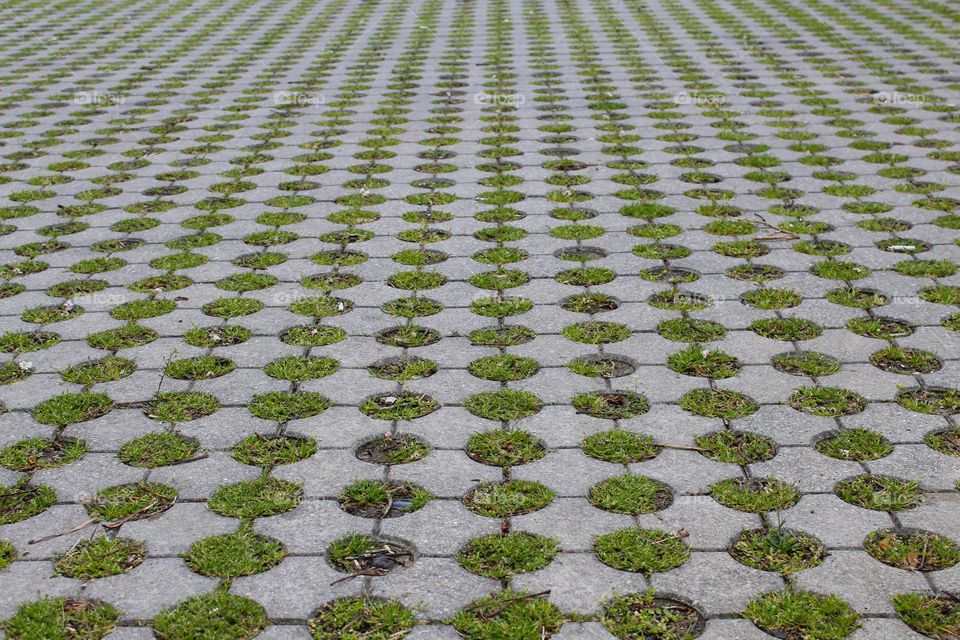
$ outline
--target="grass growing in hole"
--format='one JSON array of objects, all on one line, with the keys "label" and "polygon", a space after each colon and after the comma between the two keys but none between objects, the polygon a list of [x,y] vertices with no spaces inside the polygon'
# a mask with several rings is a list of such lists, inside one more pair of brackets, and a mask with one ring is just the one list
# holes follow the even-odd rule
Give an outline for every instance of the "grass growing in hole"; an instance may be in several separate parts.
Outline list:
[{"label": "grass growing in hole", "polygon": [[898,531],[894,530],[881,530],[869,534],[864,541],[864,549],[872,556],[887,565],[912,571],[936,571],[948,568],[960,562],[960,549],[955,542],[944,536],[931,532]]},{"label": "grass growing in hole", "polygon": [[404,638],[416,622],[414,613],[395,600],[383,600],[364,595],[333,600],[321,607],[307,623],[310,634],[316,640],[383,640]]},{"label": "grass growing in hole", "polygon": [[430,345],[438,342],[441,338],[440,333],[432,329],[412,324],[408,324],[400,327],[394,327],[383,331],[377,334],[376,338],[379,343],[403,348],[410,348]]},{"label": "grass growing in hole", "polygon": [[510,389],[502,389],[495,392],[485,392],[472,395],[466,399],[464,406],[473,414],[486,419],[501,421],[518,419],[535,414],[541,410],[543,404],[536,395],[530,392]]},{"label": "grass growing in hole", "polygon": [[561,307],[565,310],[578,313],[589,313],[587,314],[600,313],[614,310],[619,307],[619,302],[611,296],[601,293],[585,293],[568,297],[561,302]]},{"label": "grass growing in hole", "polygon": [[804,533],[778,528],[744,530],[730,548],[730,553],[733,558],[745,565],[764,571],[776,572],[784,576],[820,565],[826,554],[824,547],[817,539]]},{"label": "grass growing in hole", "polygon": [[939,370],[942,366],[940,359],[932,353],[917,349],[901,347],[891,345],[872,354],[869,359],[873,365],[885,371],[901,374],[931,373]]},{"label": "grass growing in hole", "polygon": [[850,281],[867,277],[870,273],[870,269],[866,266],[851,262],[837,261],[830,260],[815,264],[810,271],[815,275],[825,279]]},{"label": "grass growing in hole", "polygon": [[98,640],[104,637],[114,629],[120,617],[119,613],[112,605],[92,601],[61,597],[42,597],[38,600],[21,604],[14,615],[9,619],[0,623],[0,626],[11,640]]},{"label": "grass growing in hole", "polygon": [[476,314],[487,317],[491,317],[502,318],[525,313],[529,311],[533,308],[533,303],[527,298],[515,297],[492,297],[482,298],[472,301],[470,307],[471,311]]},{"label": "grass growing in hole", "polygon": [[803,351],[799,352],[786,352],[772,357],[772,363],[777,370],[790,375],[819,377],[831,375],[840,370],[840,362],[825,354],[812,351]]},{"label": "grass growing in hole", "polygon": [[482,516],[498,518],[505,518],[532,512],[543,508],[553,501],[555,493],[547,487],[539,483],[522,480],[512,480],[500,483],[482,483],[468,493],[463,499],[468,509]]},{"label": "grass growing in hole", "polygon": [[155,299],[146,299],[144,300],[136,300],[124,303],[114,308],[110,313],[113,318],[130,322],[143,319],[147,319],[156,317],[170,313],[176,309],[176,304],[173,300]]},{"label": "grass growing in hole", "polygon": [[800,495],[795,485],[789,484],[772,477],[751,479],[737,478],[725,480],[713,485],[710,490],[710,495],[719,503],[725,506],[739,511],[757,513],[783,510],[792,506],[799,501]]},{"label": "grass growing in hole", "polygon": [[559,630],[564,621],[564,617],[557,607],[548,601],[537,597],[525,597],[527,593],[504,589],[474,602],[454,615],[451,620],[456,631],[467,640],[489,640],[495,638],[505,640],[523,640],[548,638]]},{"label": "grass growing in hole", "polygon": [[361,403],[360,408],[361,412],[370,417],[383,420],[410,420],[422,417],[438,409],[440,405],[437,401],[428,395],[411,392],[400,392],[393,394],[382,394],[368,399]]},{"label": "grass growing in hole", "polygon": [[196,439],[183,436],[179,434],[164,431],[146,434],[124,444],[118,452],[118,458],[123,462],[131,466],[147,468],[153,468],[182,462],[196,455],[199,449],[199,443]]},{"label": "grass growing in hole", "polygon": [[185,332],[183,338],[187,345],[204,348],[210,348],[236,345],[248,341],[252,336],[252,332],[247,328],[237,325],[230,325],[226,326],[204,327],[195,327]]},{"label": "grass growing in hole", "polygon": [[295,356],[287,356],[287,357],[272,361],[263,369],[268,375],[274,378],[296,382],[327,377],[337,372],[340,366],[339,362],[333,358],[325,357]]},{"label": "grass growing in hole", "polygon": [[628,391],[615,391],[609,392],[597,391],[578,394],[572,398],[572,403],[577,412],[604,419],[629,419],[646,413],[649,409],[649,404],[644,396]]},{"label": "grass growing in hole", "polygon": [[790,406],[797,410],[819,416],[834,417],[862,412],[866,406],[866,400],[858,394],[846,389],[834,387],[800,387],[791,394],[789,401]]},{"label": "grass growing in hole", "polygon": [[32,332],[9,332],[0,336],[0,351],[8,353],[22,353],[36,351],[46,349],[56,345],[61,341],[61,336],[56,333],[44,331],[34,331]]},{"label": "grass growing in hole", "polygon": [[202,310],[206,315],[226,319],[248,315],[258,312],[263,309],[264,304],[258,300],[243,298],[222,298],[203,305]]},{"label": "grass growing in hole", "polygon": [[429,447],[415,436],[408,434],[401,434],[397,435],[387,434],[373,439],[358,447],[356,454],[359,459],[376,464],[392,465],[399,464],[406,464],[420,460],[429,454]]},{"label": "grass growing in hole", "polygon": [[562,330],[562,334],[568,339],[575,342],[589,344],[606,344],[625,340],[630,337],[632,331],[625,325],[611,322],[599,321],[586,321],[569,325]]},{"label": "grass growing in hole", "polygon": [[839,482],[835,485],[834,491],[836,495],[848,503],[868,509],[880,511],[896,511],[908,509],[918,506],[923,500],[923,493],[918,482],[914,481],[908,481],[889,476],[864,473],[852,479]]},{"label": "grass growing in hole", "polygon": [[537,335],[532,330],[521,325],[505,325],[496,327],[489,327],[475,330],[470,333],[469,338],[472,344],[482,346],[503,347],[514,346],[528,342],[534,339]]},{"label": "grass growing in hole", "polygon": [[557,542],[550,538],[524,532],[505,534],[492,534],[473,539],[458,553],[457,560],[460,565],[472,573],[499,580],[506,580],[520,573],[535,571],[548,565],[559,552]]},{"label": "grass growing in hole", "polygon": [[867,309],[886,305],[889,301],[886,296],[876,291],[870,289],[846,287],[829,290],[826,294],[827,300],[836,304],[853,308]]},{"label": "grass growing in hole", "polygon": [[85,505],[89,514],[104,522],[113,522],[126,519],[139,520],[164,511],[172,506],[177,496],[177,491],[166,485],[146,481],[105,488],[98,492],[90,502]]},{"label": "grass growing in hole", "polygon": [[386,517],[390,515],[411,513],[425,506],[435,496],[419,486],[405,483],[390,483],[378,480],[359,480],[346,487],[339,495],[339,504],[346,512],[365,517]]},{"label": "grass growing in hole", "polygon": [[811,321],[801,318],[767,318],[756,320],[750,324],[749,328],[759,335],[771,339],[787,341],[797,341],[808,340],[818,337],[822,334],[822,328]]},{"label": "grass growing in hole", "polygon": [[165,373],[172,378],[186,380],[201,380],[214,378],[222,376],[233,371],[236,367],[234,362],[226,358],[211,356],[200,356],[191,358],[186,358],[170,361],[165,368]]},{"label": "grass growing in hole", "polygon": [[896,400],[903,407],[916,412],[930,414],[951,415],[960,412],[960,390],[940,388],[909,388],[900,390],[897,395]]},{"label": "grass growing in hole", "polygon": [[805,591],[784,590],[784,591],[766,593],[756,598],[749,603],[743,615],[761,629],[772,635],[789,638],[802,638],[806,640],[841,640],[849,636],[861,626],[860,615],[844,601],[835,595],[822,595]]},{"label": "grass growing in hole", "polygon": [[59,467],[78,460],[87,452],[89,448],[85,441],[79,439],[49,440],[45,438],[27,438],[19,441],[5,448],[0,451],[0,465],[12,470],[26,472]]},{"label": "grass growing in hole", "polygon": [[342,328],[329,326],[313,325],[302,325],[289,328],[281,333],[281,340],[287,344],[304,347],[313,347],[326,346],[340,342],[347,338],[347,333]]},{"label": "grass growing in hole", "polygon": [[231,454],[237,461],[245,464],[267,468],[271,468],[278,465],[289,464],[311,457],[316,451],[316,441],[312,438],[284,436],[269,436],[261,434],[254,434],[235,444],[233,448]]},{"label": "grass growing in hole", "polygon": [[908,336],[912,334],[914,330],[910,324],[904,321],[891,318],[884,318],[854,318],[847,322],[847,328],[854,333],[861,336],[880,339],[889,339]]},{"label": "grass growing in hole", "polygon": [[30,477],[24,477],[11,485],[0,485],[0,525],[10,524],[22,521],[42,513],[57,502],[57,497],[53,489],[45,485],[38,485],[30,484]]},{"label": "grass growing in hole", "polygon": [[277,565],[286,555],[286,549],[281,543],[256,533],[246,526],[242,526],[235,533],[204,538],[193,543],[185,557],[187,566],[194,572],[210,577],[231,578],[261,573]]},{"label": "grass growing in hole", "polygon": [[690,555],[690,551],[681,538],[671,533],[656,529],[627,528],[599,536],[594,542],[594,550],[597,557],[603,563],[616,569],[649,575],[653,573],[669,571],[685,563]]},{"label": "grass growing in hole", "polygon": [[674,289],[658,292],[652,295],[648,300],[648,304],[657,308],[678,311],[692,311],[704,309],[711,305],[711,301],[709,297],[698,293]]},{"label": "grass growing in hole", "polygon": [[161,640],[180,640],[188,638],[216,638],[220,640],[243,640],[257,636],[269,623],[264,609],[255,601],[245,597],[231,594],[221,588],[208,593],[194,596],[185,600],[172,609],[163,611],[153,618],[151,625],[156,636]]},{"label": "grass growing in hole", "polygon": [[81,541],[67,552],[57,556],[54,565],[56,573],[67,577],[88,580],[123,574],[141,564],[147,555],[146,545],[142,542],[124,538],[111,538],[103,535],[96,538]]},{"label": "grass growing in hole", "polygon": [[746,304],[756,308],[767,310],[781,309],[794,307],[800,304],[803,300],[802,296],[792,289],[785,289],[765,288],[763,289],[755,289],[748,292],[741,296],[741,300]]},{"label": "grass growing in hole", "polygon": [[705,625],[703,618],[697,610],[683,603],[670,599],[658,597],[652,589],[644,593],[630,593],[614,597],[605,603],[599,620],[608,631],[615,636],[627,640],[690,640],[701,633]]},{"label": "grass growing in hole", "polygon": [[246,481],[220,486],[208,500],[208,507],[214,512],[227,517],[244,518],[266,517],[281,514],[293,509],[302,501],[303,494],[300,485],[268,476],[264,476],[254,481]]},{"label": "grass growing in hole", "polygon": [[960,601],[956,597],[949,593],[933,596],[920,593],[907,593],[894,596],[892,603],[899,619],[916,632],[936,640],[951,640],[957,637],[957,631],[960,627]]},{"label": "grass growing in hole", "polygon": [[726,330],[721,324],[712,321],[688,318],[679,318],[662,321],[657,328],[658,333],[666,339],[678,342],[686,342],[699,343],[720,340],[725,336]]},{"label": "grass growing in hole", "polygon": [[436,373],[439,369],[438,364],[434,361],[412,356],[389,358],[377,362],[366,368],[370,373],[379,378],[400,381],[406,381],[428,377]]},{"label": "grass growing in hole", "polygon": [[296,419],[301,419],[320,414],[330,406],[330,400],[316,392],[302,391],[292,392],[278,391],[254,395],[248,409],[255,417],[278,422],[285,422]]},{"label": "grass growing in hole", "polygon": [[815,446],[816,450],[823,454],[836,459],[855,461],[868,461],[882,458],[893,452],[893,447],[887,439],[879,433],[863,428],[844,429],[817,442]]},{"label": "grass growing in hole", "polygon": [[405,297],[390,301],[381,306],[382,310],[386,313],[397,317],[408,318],[424,317],[437,314],[444,309],[442,304],[433,300],[425,298],[421,298]]},{"label": "grass growing in hole", "polygon": [[167,423],[176,423],[194,420],[211,414],[220,409],[219,401],[211,394],[199,392],[164,392],[156,395],[144,408],[144,412],[147,417]]},{"label": "grass growing in hole", "polygon": [[122,349],[143,346],[152,342],[159,337],[156,332],[131,322],[120,327],[91,334],[87,337],[87,343],[90,347],[104,350],[117,351]]},{"label": "grass growing in hole", "polygon": [[[404,545],[398,542],[389,541],[364,534],[353,533],[339,538],[331,543],[327,550],[327,558],[330,564],[338,571],[346,573],[353,573],[360,568],[370,568],[376,570],[376,575],[383,575],[398,566],[404,566],[413,561],[413,552]],[[375,566],[372,561],[378,557],[390,561],[384,566]],[[384,552],[391,555],[384,557]]]},{"label": "grass growing in hole", "polygon": [[66,321],[78,317],[84,313],[83,307],[77,306],[70,303],[66,303],[61,305],[42,306],[26,309],[21,315],[22,321],[38,324],[45,324]]},{"label": "grass growing in hole", "polygon": [[620,429],[614,429],[607,431],[593,434],[582,441],[581,447],[585,454],[593,458],[613,463],[622,464],[637,462],[654,458],[662,449],[655,444],[653,437]]},{"label": "grass growing in hole", "polygon": [[504,429],[498,429],[493,431],[474,433],[467,442],[467,453],[473,459],[486,464],[504,467],[509,467],[528,463],[542,458],[546,452],[546,448],[542,442],[528,432],[521,430],[508,431]]},{"label": "grass growing in hole", "polygon": [[700,344],[692,344],[687,348],[673,354],[668,358],[668,365],[672,370],[685,375],[703,377],[713,379],[722,379],[738,375],[742,365],[738,359],[720,350],[705,350]]},{"label": "grass growing in hole", "polygon": [[507,354],[486,357],[475,360],[468,365],[468,371],[473,375],[483,379],[499,381],[518,381],[534,375],[541,367],[535,359]]},{"label": "grass growing in hole", "polygon": [[45,424],[61,427],[98,418],[110,412],[113,407],[113,402],[105,393],[74,393],[61,394],[42,402],[33,409],[32,415],[36,421]]},{"label": "grass growing in hole", "polygon": [[607,479],[592,486],[588,494],[588,499],[593,506],[609,511],[634,515],[657,512],[667,507],[673,502],[672,492],[668,486],[656,480],[646,477],[627,474]]},{"label": "grass growing in hole", "polygon": [[776,455],[776,443],[768,437],[753,433],[741,431],[725,430],[708,435],[695,437],[696,445],[702,449],[701,453],[707,458],[720,462],[732,463],[741,465],[759,462],[771,459]]},{"label": "grass growing in hole", "polygon": [[684,394],[680,399],[680,407],[697,415],[709,417],[732,419],[743,417],[753,414],[759,409],[759,405],[751,398],[741,393],[729,390],[695,389]]},{"label": "grass growing in hole", "polygon": [[132,374],[136,369],[136,364],[130,360],[111,355],[98,360],[89,361],[68,367],[61,373],[61,377],[64,381],[85,386],[119,380]]}]

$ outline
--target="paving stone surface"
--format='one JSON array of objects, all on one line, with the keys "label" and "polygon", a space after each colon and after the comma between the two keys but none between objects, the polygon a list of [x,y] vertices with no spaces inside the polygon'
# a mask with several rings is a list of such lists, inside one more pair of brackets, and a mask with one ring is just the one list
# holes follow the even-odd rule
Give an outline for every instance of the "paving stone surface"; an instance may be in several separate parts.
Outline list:
[{"label": "paving stone surface", "polygon": [[0,638],[442,640],[856,638],[960,638],[960,30],[958,5],[934,0],[18,0],[0,4],[0,514]]}]

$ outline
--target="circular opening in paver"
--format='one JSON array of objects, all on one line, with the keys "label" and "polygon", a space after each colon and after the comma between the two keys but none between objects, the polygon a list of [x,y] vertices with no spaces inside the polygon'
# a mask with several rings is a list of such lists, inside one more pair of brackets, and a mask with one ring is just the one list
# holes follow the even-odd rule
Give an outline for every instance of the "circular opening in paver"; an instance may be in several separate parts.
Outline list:
[{"label": "circular opening in paver", "polygon": [[700,636],[706,627],[705,618],[699,610],[689,604],[678,599],[649,590],[643,593],[629,593],[616,596],[603,603],[599,621],[611,634],[623,640],[630,640],[662,638],[691,639]]},{"label": "circular opening in paver", "polygon": [[631,359],[621,355],[605,353],[601,354],[591,354],[584,356],[579,356],[566,365],[574,372],[584,376],[608,379],[623,377],[633,374],[637,369],[636,365]]},{"label": "circular opening in paver", "polygon": [[863,542],[865,550],[874,558],[885,564],[910,571],[929,572],[950,568],[960,562],[960,549],[952,539],[934,532],[917,529],[902,528],[881,530],[870,533]]},{"label": "circular opening in paver", "polygon": [[416,549],[409,543],[400,539],[356,533],[339,538],[331,543],[326,552],[327,560],[336,571],[353,575],[382,576],[396,569],[411,566],[416,559]]},{"label": "circular opening in paver", "polygon": [[406,482],[371,480],[359,480],[344,488],[339,495],[338,500],[341,509],[353,515],[368,518],[393,518],[411,513],[421,508],[433,498],[432,494],[418,485]]}]

